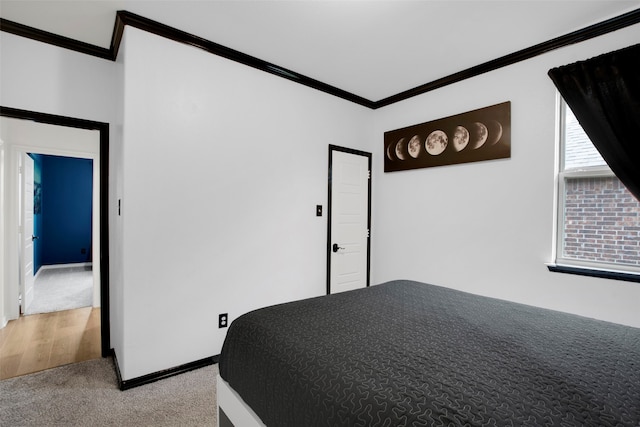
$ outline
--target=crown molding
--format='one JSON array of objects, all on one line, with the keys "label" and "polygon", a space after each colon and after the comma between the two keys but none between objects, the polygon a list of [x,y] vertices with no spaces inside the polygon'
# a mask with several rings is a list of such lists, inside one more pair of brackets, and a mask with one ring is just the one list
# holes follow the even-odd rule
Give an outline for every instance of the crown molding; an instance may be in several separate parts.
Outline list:
[{"label": "crown molding", "polygon": [[615,31],[635,24],[640,23],[640,8],[632,11],[553,39],[478,65],[413,88],[377,101],[373,101],[285,68],[208,40],[127,11],[117,11],[110,48],[104,48],[0,18],[0,30],[24,37],[108,60],[115,61],[118,53],[124,30],[127,25],[178,42],[187,44],[225,58],[315,89],[371,109],[377,109],[510,65],[535,57],[553,50],[571,45]]},{"label": "crown molding", "polygon": [[[213,54],[298,83],[372,109],[375,103],[367,99],[285,68],[211,41],[126,11],[118,11],[117,18],[122,24],[116,23],[116,30],[127,25],[171,40],[199,48]],[[116,47],[111,49],[117,52]]]},{"label": "crown molding", "polygon": [[584,41],[636,24],[640,22],[640,8],[616,17],[584,28],[553,39],[481,64],[419,86],[375,102],[374,108],[379,108],[461,81],[538,56],[556,49],[564,47]]},{"label": "crown molding", "polygon": [[0,30],[9,33],[38,41],[56,46],[74,51],[104,59],[113,60],[111,50],[56,34],[31,27],[2,18],[0,18]]}]

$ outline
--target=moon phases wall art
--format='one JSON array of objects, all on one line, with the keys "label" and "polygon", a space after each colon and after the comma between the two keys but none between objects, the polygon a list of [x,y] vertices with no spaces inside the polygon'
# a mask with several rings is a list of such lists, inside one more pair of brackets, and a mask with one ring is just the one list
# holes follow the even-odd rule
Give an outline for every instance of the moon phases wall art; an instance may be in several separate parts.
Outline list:
[{"label": "moon phases wall art", "polygon": [[389,172],[505,158],[510,158],[511,135],[510,128],[510,101],[436,120],[390,131],[384,133],[384,171]]}]

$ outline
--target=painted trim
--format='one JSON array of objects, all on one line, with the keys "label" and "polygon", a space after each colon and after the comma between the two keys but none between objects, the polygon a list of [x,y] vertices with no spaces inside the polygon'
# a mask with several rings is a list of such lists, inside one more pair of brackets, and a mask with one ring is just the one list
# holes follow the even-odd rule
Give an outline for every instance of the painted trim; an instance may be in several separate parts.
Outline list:
[{"label": "painted trim", "polygon": [[52,264],[42,265],[40,269],[38,270],[47,269],[57,269],[66,268],[81,267],[85,267],[92,266],[93,262],[83,262],[79,263],[75,263],[57,264]]},{"label": "painted trim", "polygon": [[640,274],[635,274],[622,272],[602,270],[587,268],[566,266],[564,265],[548,264],[547,267],[550,272],[555,272],[571,274],[584,276],[617,280],[640,283]]},{"label": "painted trim", "polygon": [[101,339],[102,357],[107,357],[110,353],[110,323],[109,282],[109,235],[108,212],[109,206],[108,202],[109,166],[109,124],[100,122],[43,113],[0,106],[0,116],[29,120],[42,123],[91,130],[98,130],[100,142],[100,249],[99,257],[100,269],[101,330]]},{"label": "painted trim", "polygon": [[110,46],[111,60],[116,61],[118,54],[120,46],[124,33],[125,24],[119,11],[116,15]]},{"label": "painted trim", "polygon": [[304,85],[357,104],[370,108],[374,108],[374,102],[359,96],[288,69],[194,35],[133,13],[121,10],[117,12],[110,48],[108,49],[89,44],[0,18],[0,30],[28,38],[112,61],[116,60],[125,26],[130,26],[168,39],[204,50],[210,53]]},{"label": "painted trim", "polygon": [[110,49],[103,48],[0,18],[0,31],[4,31],[17,35],[112,61],[116,60],[125,26],[129,25],[144,31],[182,43],[202,49],[208,52],[280,77],[290,80],[371,109],[378,109],[485,73],[529,59],[548,52],[606,34],[635,24],[640,23],[640,8],[632,11],[587,27],[478,65],[399,93],[377,101],[373,101],[260,59],[186,32],[123,10],[117,12]]},{"label": "painted trim", "polygon": [[89,267],[94,264],[91,262],[87,262],[83,263],[77,263],[61,264],[57,264],[41,265],[40,267],[34,276],[34,281],[37,279],[42,271],[47,270],[67,268],[78,267]]},{"label": "painted trim", "polygon": [[210,53],[257,69],[304,85],[369,108],[373,108],[373,102],[349,92],[343,90],[277,65],[249,55],[197,36],[126,11],[119,11],[116,17],[122,21],[122,25],[128,25],[171,40],[205,50]]},{"label": "painted trim", "polygon": [[109,60],[113,60],[111,50],[56,34],[28,26],[2,18],[0,18],[0,30],[16,35],[56,46],[89,55]]},{"label": "painted trim", "polygon": [[115,352],[113,350],[109,353],[113,357],[118,384],[121,391],[123,391],[151,383],[177,375],[218,363],[220,355],[216,355],[178,366],[127,380],[123,380]]},{"label": "painted trim", "polygon": [[554,50],[584,41],[636,24],[640,22],[640,8],[619,16],[584,28],[501,57],[433,81],[375,102],[375,108],[383,107],[455,83],[529,59]]},{"label": "painted trim", "polygon": [[338,151],[351,154],[363,156],[368,158],[368,168],[369,172],[368,187],[368,214],[367,225],[369,232],[367,243],[367,269],[366,286],[370,287],[371,243],[371,238],[372,194],[372,153],[338,146],[329,144],[328,157],[328,189],[327,212],[327,261],[326,274],[327,272],[326,285],[326,291],[329,296],[331,289],[330,285],[331,281],[331,264],[332,242],[331,236],[332,200],[332,173],[333,151]]}]

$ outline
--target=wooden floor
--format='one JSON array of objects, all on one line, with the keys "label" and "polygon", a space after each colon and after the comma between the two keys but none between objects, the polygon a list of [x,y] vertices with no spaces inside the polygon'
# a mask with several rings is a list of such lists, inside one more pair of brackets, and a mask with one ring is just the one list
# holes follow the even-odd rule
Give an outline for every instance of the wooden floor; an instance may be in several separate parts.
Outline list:
[{"label": "wooden floor", "polygon": [[87,307],[78,309],[24,316],[9,322],[6,327],[0,330],[0,380],[35,372],[63,365],[97,358],[101,357],[101,345],[100,308]]}]

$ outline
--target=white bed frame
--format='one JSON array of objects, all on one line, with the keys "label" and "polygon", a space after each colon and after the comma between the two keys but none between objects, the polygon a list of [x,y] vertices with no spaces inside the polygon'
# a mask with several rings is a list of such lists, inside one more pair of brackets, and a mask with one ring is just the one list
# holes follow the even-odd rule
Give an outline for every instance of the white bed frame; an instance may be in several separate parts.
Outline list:
[{"label": "white bed frame", "polygon": [[217,413],[218,425],[220,425],[220,408],[235,427],[266,427],[265,425],[255,413],[231,387],[224,379],[217,375]]}]

